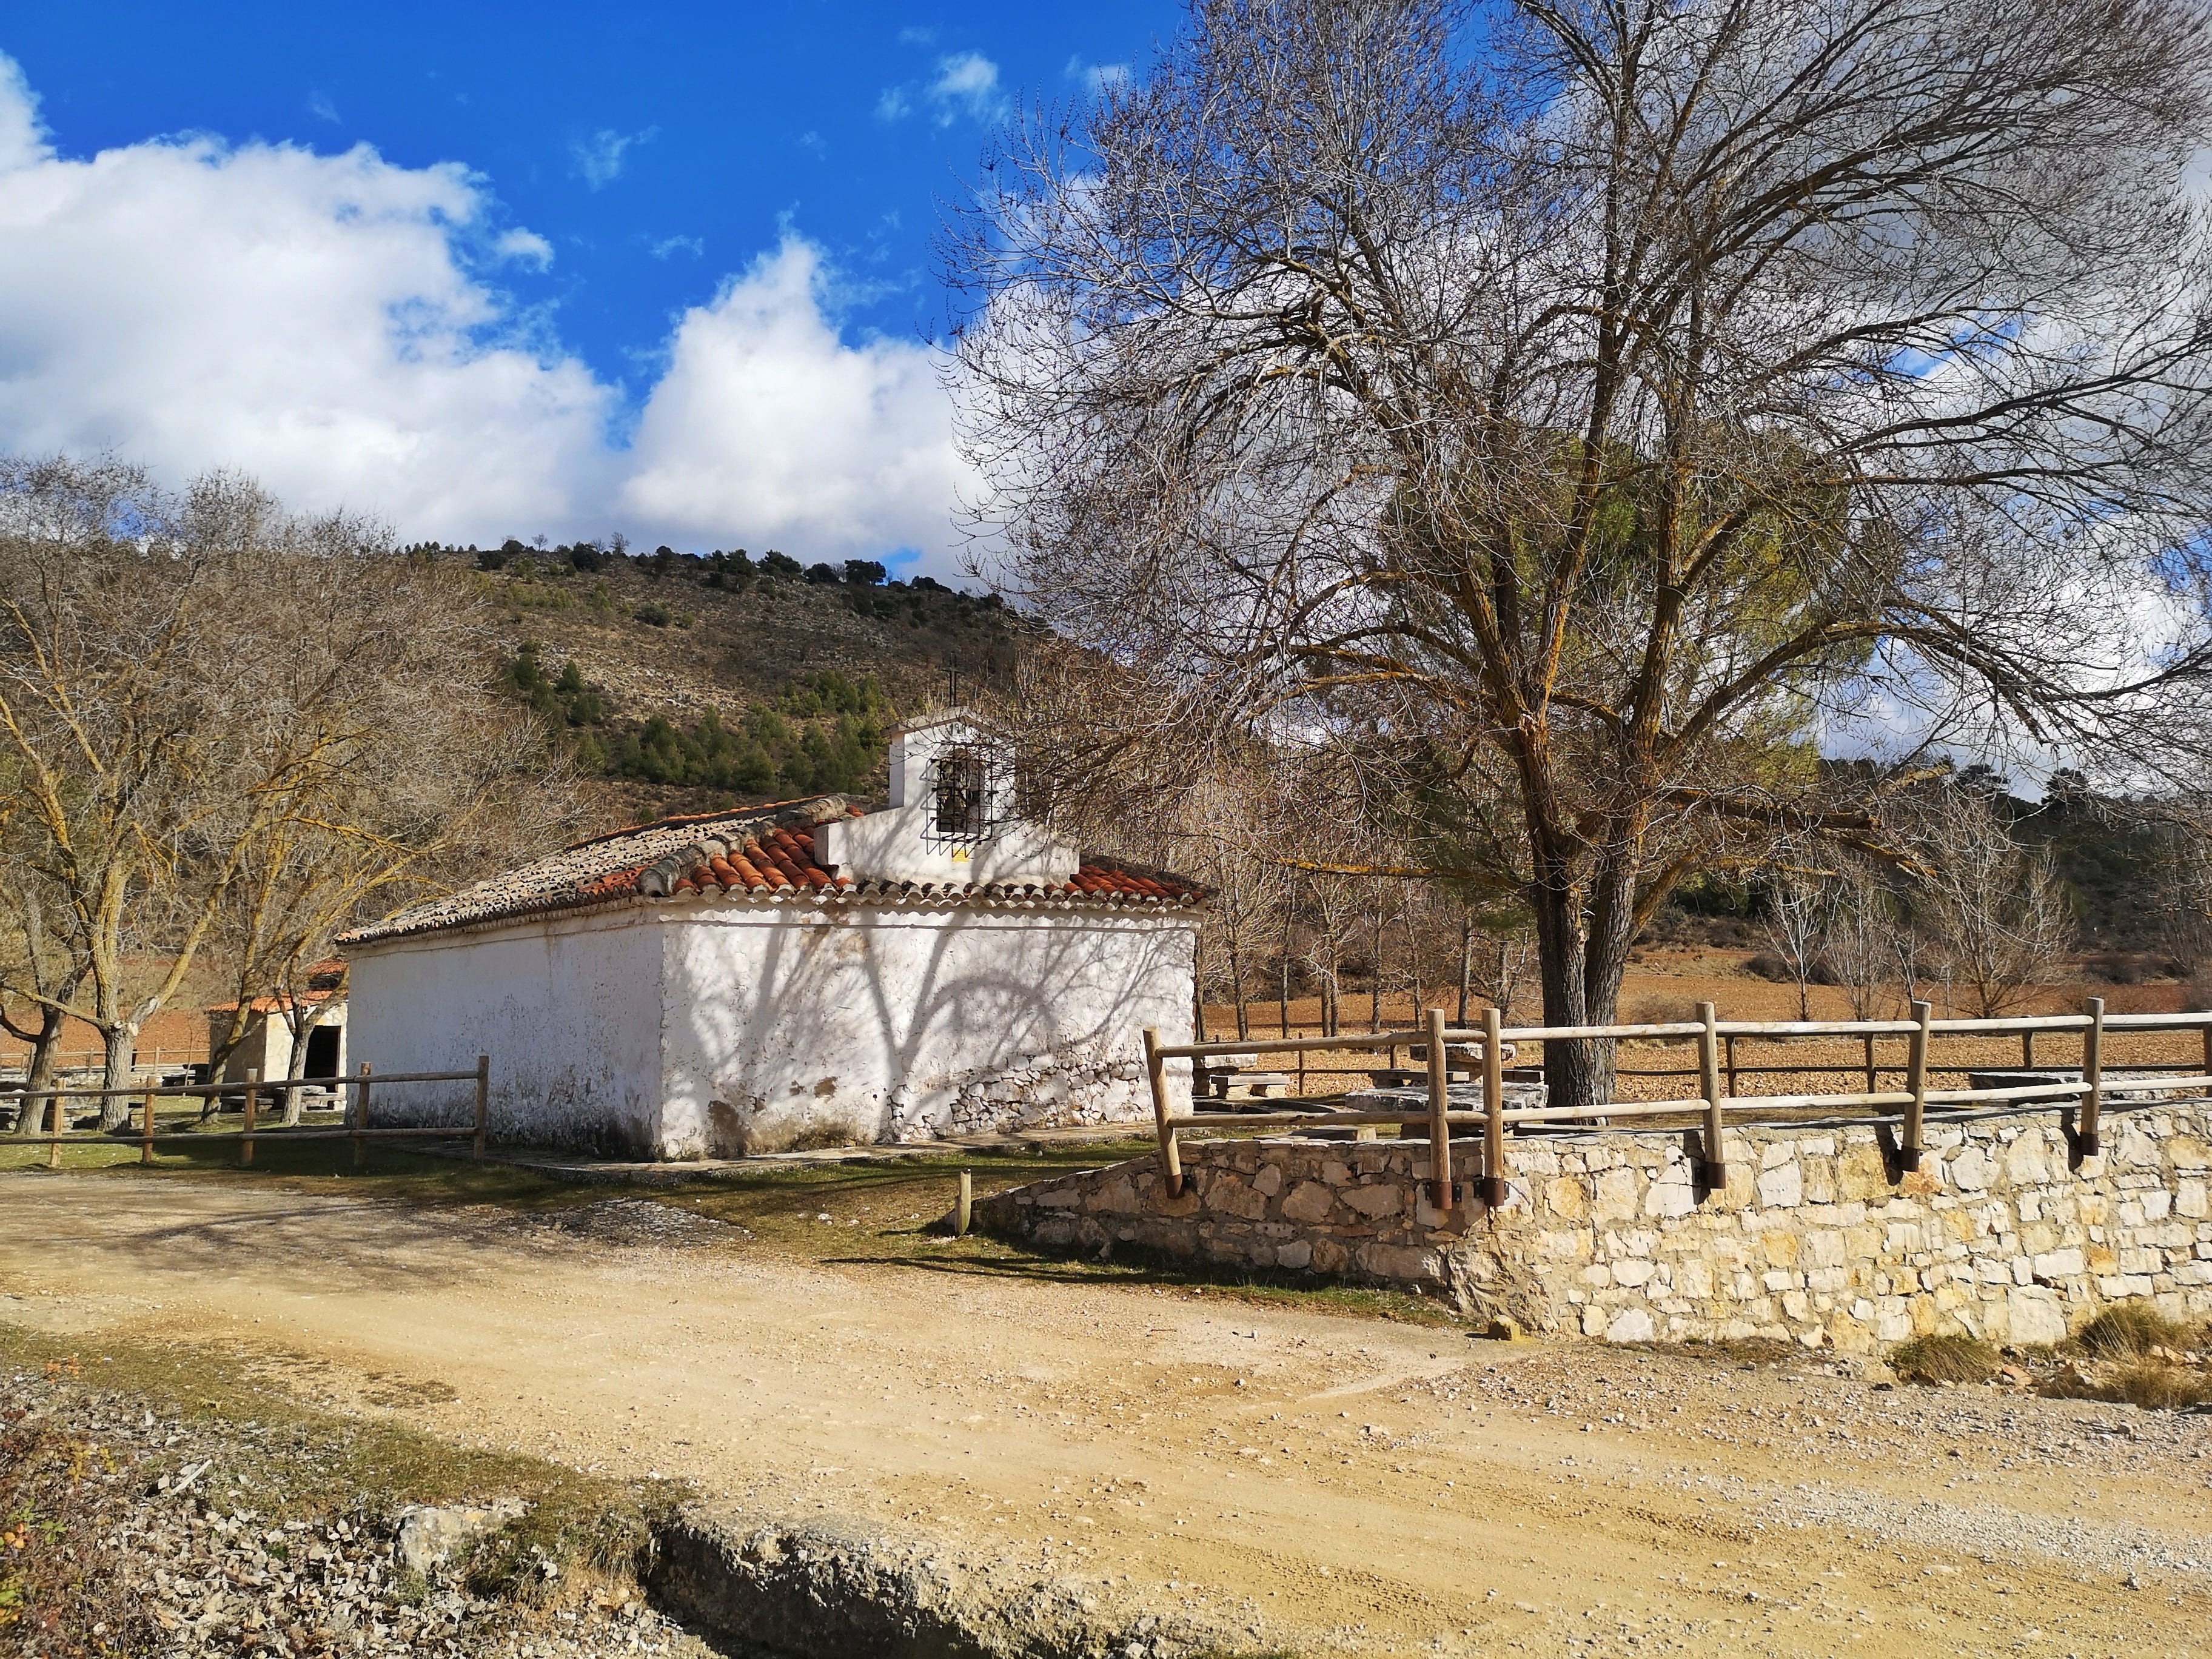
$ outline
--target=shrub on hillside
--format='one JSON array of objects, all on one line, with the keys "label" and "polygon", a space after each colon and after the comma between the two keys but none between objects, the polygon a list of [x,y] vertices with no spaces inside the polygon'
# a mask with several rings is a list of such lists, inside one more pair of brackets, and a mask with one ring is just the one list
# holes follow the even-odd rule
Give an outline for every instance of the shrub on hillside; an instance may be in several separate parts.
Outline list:
[{"label": "shrub on hillside", "polygon": [[2141,1358],[2156,1349],[2179,1350],[2189,1346],[2193,1334],[2187,1326],[2166,1316],[2145,1301],[2128,1301],[2114,1304],[2089,1321],[2075,1335],[2073,1341],[2086,1352],[2099,1359],[2118,1360]]},{"label": "shrub on hillside", "polygon": [[1887,1356],[1889,1365],[1903,1381],[1929,1384],[1942,1382],[1981,1382],[1996,1375],[2001,1358],[1994,1346],[1978,1339],[1959,1334],[1918,1336],[1899,1345]]}]

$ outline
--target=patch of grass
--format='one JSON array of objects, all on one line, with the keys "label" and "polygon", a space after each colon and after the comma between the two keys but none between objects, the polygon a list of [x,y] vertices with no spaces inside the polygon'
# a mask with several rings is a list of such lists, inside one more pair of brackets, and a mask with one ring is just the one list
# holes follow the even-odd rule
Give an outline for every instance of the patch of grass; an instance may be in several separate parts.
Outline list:
[{"label": "patch of grass", "polygon": [[1670,1353],[1685,1358],[1732,1363],[1748,1367],[1757,1365],[1790,1366],[1819,1356],[1794,1342],[1775,1338],[1752,1337],[1748,1338],[1693,1338],[1677,1342],[1658,1342],[1644,1345],[1653,1351]]},{"label": "patch of grass", "polygon": [[[582,1207],[617,1196],[641,1198],[741,1228],[732,1242],[776,1249],[804,1261],[851,1266],[878,1264],[934,1272],[1069,1283],[1139,1284],[1266,1306],[1303,1309],[1424,1325],[1464,1325],[1467,1322],[1437,1299],[1401,1291],[1345,1285],[1309,1273],[1194,1261],[1118,1245],[1110,1259],[1043,1251],[975,1232],[955,1240],[939,1224],[954,1206],[961,1171],[969,1171],[977,1200],[1012,1187],[1146,1156],[1155,1149],[1150,1136],[1109,1141],[1037,1142],[1026,1148],[954,1149],[896,1158],[869,1156],[756,1164],[674,1186],[657,1182],[569,1183],[496,1162],[443,1158],[372,1146],[357,1173],[347,1140],[292,1141],[258,1134],[255,1165],[240,1169],[234,1139],[162,1148],[152,1171],[139,1170],[135,1143],[65,1146],[64,1168],[110,1170],[117,1180],[147,1176],[284,1182],[428,1205],[482,1203],[527,1212]],[[44,1164],[44,1146],[14,1147],[0,1139],[0,1170],[11,1162]],[[211,1121],[234,1127],[235,1113]]]},{"label": "patch of grass", "polygon": [[[204,1347],[157,1347],[109,1339],[56,1338],[0,1322],[0,1367],[16,1372],[66,1366],[89,1388],[131,1395],[161,1416],[231,1435],[238,1449],[226,1457],[210,1500],[251,1508],[276,1523],[293,1519],[318,1523],[352,1513],[386,1516],[408,1504],[448,1504],[497,1496],[516,1498],[531,1505],[520,1526],[532,1561],[586,1568],[585,1578],[629,1567],[644,1549],[651,1519],[685,1496],[675,1483],[627,1481],[586,1474],[541,1459],[468,1447],[434,1437],[397,1420],[356,1419],[321,1412],[258,1380],[253,1356]],[[521,1583],[494,1574],[487,1585]]]},{"label": "patch of grass", "polygon": [[1109,1256],[1044,1251],[976,1232],[955,1240],[937,1224],[954,1206],[961,1170],[969,1171],[977,1200],[1009,1188],[1143,1156],[1154,1148],[1148,1139],[1042,1146],[1038,1151],[953,1152],[901,1158],[799,1163],[749,1170],[678,1188],[630,1188],[669,1206],[744,1228],[759,1242],[811,1261],[842,1265],[882,1263],[951,1274],[1030,1279],[1046,1282],[1146,1285],[1259,1305],[1303,1308],[1427,1325],[1465,1324],[1459,1315],[1433,1298],[1401,1291],[1345,1285],[1310,1273],[1206,1263],[1118,1243]]},{"label": "patch of grass", "polygon": [[2074,1335],[2073,1343],[2093,1358],[2114,1361],[2142,1358],[2154,1348],[2181,1350],[2190,1346],[2192,1334],[2189,1327],[2160,1313],[2155,1307],[2143,1301],[2127,1301],[2112,1304],[2081,1327]]},{"label": "patch of grass", "polygon": [[1960,1333],[1914,1337],[1894,1346],[1887,1356],[1887,1362],[1899,1377],[1908,1382],[1927,1384],[1944,1382],[1967,1383],[1985,1382],[1996,1374],[2002,1363],[1997,1351],[1987,1342]]},{"label": "patch of grass", "polygon": [[2112,1366],[2094,1376],[2078,1371],[2066,1372],[2038,1391],[2050,1397],[2088,1400],[2134,1406],[2145,1409],[2183,1410],[2212,1401],[2212,1378],[2197,1370],[2154,1360],[2138,1359]]}]

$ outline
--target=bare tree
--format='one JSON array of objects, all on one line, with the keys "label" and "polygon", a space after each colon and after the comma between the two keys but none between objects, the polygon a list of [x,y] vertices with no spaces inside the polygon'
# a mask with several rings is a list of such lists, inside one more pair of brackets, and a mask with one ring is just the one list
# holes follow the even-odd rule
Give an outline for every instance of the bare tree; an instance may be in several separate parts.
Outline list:
[{"label": "bare tree", "polygon": [[1922,875],[1918,886],[1923,923],[1924,949],[1954,992],[1963,992],[1975,1016],[1992,1018],[2022,1006],[2033,988],[2047,982],[2074,935],[2070,907],[2046,852],[2021,848],[1991,803],[1971,790],[1943,787],[1929,797],[1912,838]]},{"label": "bare tree", "polygon": [[[1692,867],[1755,865],[1785,832],[1897,858],[1877,816],[1826,798],[1809,763],[1813,715],[1848,719],[1875,690],[1929,728],[2156,763],[2172,702],[2197,693],[2209,659],[2202,615],[2166,602],[2212,515],[2212,236],[2183,172],[2212,133],[2206,21],[2184,0],[1911,6],[1887,0],[1523,0],[1506,10],[1430,0],[1193,0],[1188,26],[1153,66],[1073,111],[1018,121],[991,158],[982,199],[948,232],[948,263],[970,297],[956,375],[991,574],[1154,698],[1087,760],[1094,775],[1139,746],[1185,754],[1217,738],[1339,746],[1373,778],[1373,798],[1468,854],[1432,868],[1520,897],[1536,923],[1547,1022],[1607,1019],[1638,928]],[[1589,1105],[1610,1091],[1607,1046],[1555,1043],[1549,1061],[1559,1098]],[[2148,642],[2133,617],[2179,617]]]},{"label": "bare tree", "polygon": [[1809,988],[1820,964],[1822,949],[1839,896],[1838,884],[1825,873],[1808,870],[1793,862],[1775,866],[1765,884],[1767,940],[1790,974],[1796,987],[1799,1019],[1810,1020]]},{"label": "bare tree", "polygon": [[1840,871],[1833,903],[1828,908],[1818,944],[1819,952],[1845,993],[1854,1020],[1878,1018],[1888,1010],[1888,989],[1898,983],[1901,961],[1911,962],[1911,930],[1891,884],[1864,861],[1850,861]]},{"label": "bare tree", "polygon": [[[56,462],[0,464],[0,754],[18,788],[12,834],[1,845],[22,879],[46,884],[58,897],[48,921],[85,969],[71,985],[9,985],[19,997],[88,1023],[102,1035],[108,1087],[129,1086],[136,1038],[145,1020],[172,1002],[225,932],[250,871],[286,867],[286,848],[319,838],[368,848],[398,869],[447,835],[446,808],[487,775],[513,771],[512,746],[483,740],[517,718],[489,692],[488,640],[467,591],[427,564],[388,554],[377,528],[344,517],[296,519],[246,480],[213,474],[173,501],[129,470]],[[289,889],[294,915],[326,903],[326,862]],[[128,1101],[112,1101],[102,1115],[112,1127],[127,1115]]]}]

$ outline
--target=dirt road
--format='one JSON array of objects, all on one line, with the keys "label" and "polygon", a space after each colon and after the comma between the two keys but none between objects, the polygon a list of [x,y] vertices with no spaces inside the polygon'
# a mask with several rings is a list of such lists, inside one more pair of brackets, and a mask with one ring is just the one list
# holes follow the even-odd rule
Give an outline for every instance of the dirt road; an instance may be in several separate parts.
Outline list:
[{"label": "dirt road", "polygon": [[1816,1361],[1794,1370],[1677,1354],[1472,1340],[1464,1334],[1324,1314],[1264,1312],[1174,1291],[838,1261],[833,1237],[811,1262],[672,1207],[622,1199],[554,1221],[496,1210],[358,1200],[337,1183],[29,1175],[0,1176],[0,1320],[53,1331],[207,1345],[247,1355],[307,1398],[360,1413],[399,1412],[438,1434],[606,1468],[679,1475],[734,1511],[780,1518],[840,1516],[940,1540],[943,1551],[1077,1579],[1113,1602],[1197,1608],[1250,1644],[1305,1653],[1895,1653],[2200,1654],[2212,1621],[2212,1420],[1972,1389],[1883,1389]]}]

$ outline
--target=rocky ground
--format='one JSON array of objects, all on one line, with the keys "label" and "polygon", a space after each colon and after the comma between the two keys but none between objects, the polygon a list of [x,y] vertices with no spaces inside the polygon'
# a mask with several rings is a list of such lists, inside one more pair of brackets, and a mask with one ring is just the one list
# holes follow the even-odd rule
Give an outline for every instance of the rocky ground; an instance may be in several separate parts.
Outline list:
[{"label": "rocky ground", "polygon": [[[94,1364],[127,1342],[187,1354],[349,1424],[402,1423],[441,1443],[631,1480],[677,1473],[739,1576],[799,1560],[820,1583],[1000,1614],[988,1653],[1027,1654],[1023,1630],[1116,1632],[1115,1644],[1053,1651],[1188,1655],[1193,1633],[1224,1651],[1325,1654],[1967,1654],[2197,1655],[2212,1609],[2212,1414],[2041,1395],[2063,1372],[2014,1356],[2015,1378],[1944,1388],[1906,1383],[1877,1364],[1801,1352],[1486,1341],[1450,1325],[1352,1318],[1320,1297],[1256,1303],[1243,1293],[997,1253],[988,1242],[935,1240],[893,1261],[868,1255],[943,1207],[917,1170],[866,1167],[793,1188],[784,1219],[758,1205],[717,1220],[710,1195],[595,1198],[562,1218],[474,1205],[419,1208],[334,1182],[27,1176],[0,1182],[0,1320]],[[130,1503],[166,1516],[197,1593],[161,1605],[201,1619],[216,1559],[261,1574],[272,1530],[293,1574],[322,1572],[288,1540],[338,1553],[386,1625],[448,1594],[495,1603],[456,1621],[482,1652],[681,1638],[592,1604],[443,1585],[416,1598],[392,1565],[391,1506],[294,1514],[237,1482],[161,1495],[207,1447],[136,1441]],[[107,1401],[100,1435],[211,1431]]]},{"label": "rocky ground", "polygon": [[580,1583],[563,1583],[560,1563],[515,1539],[501,1522],[525,1517],[520,1503],[495,1511],[381,1506],[333,1474],[336,1449],[308,1428],[158,1413],[141,1393],[104,1387],[73,1358],[12,1376],[0,1437],[0,1650],[52,1659],[72,1654],[142,1654],[167,1659],[325,1656],[537,1656],[550,1659],[631,1654],[688,1658],[716,1651],[647,1606],[633,1583],[586,1570]]}]

